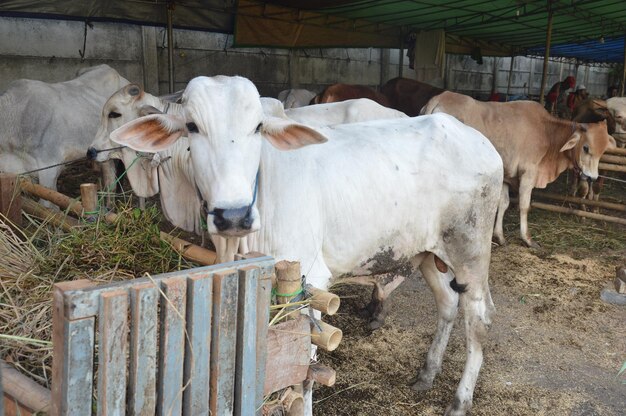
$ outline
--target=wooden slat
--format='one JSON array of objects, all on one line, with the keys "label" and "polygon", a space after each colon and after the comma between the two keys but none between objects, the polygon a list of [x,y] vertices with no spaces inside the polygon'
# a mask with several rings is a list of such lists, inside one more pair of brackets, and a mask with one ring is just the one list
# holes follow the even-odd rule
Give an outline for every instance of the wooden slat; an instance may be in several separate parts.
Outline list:
[{"label": "wooden slat", "polygon": [[0,409],[1,411],[4,404],[4,413],[0,412],[0,416],[31,416],[37,413],[29,408],[25,406],[11,395],[6,394],[3,396],[0,395]]},{"label": "wooden slat", "polygon": [[239,297],[237,316],[236,370],[235,395],[235,402],[234,407],[236,415],[254,415],[256,409],[262,404],[256,402],[256,378],[257,320],[251,318],[256,316],[258,280],[260,275],[260,268],[253,266],[247,266],[239,269]]},{"label": "wooden slat", "polygon": [[[0,381],[0,391],[4,388],[4,394],[17,400],[25,408],[46,413],[50,413],[51,397],[51,392],[30,378],[20,372],[12,366],[0,359],[0,371],[3,381]],[[1,398],[3,393],[0,393]]]},{"label": "wooden slat", "polygon": [[53,348],[52,389],[52,403],[51,414],[60,416],[81,414],[91,414],[92,382],[95,317],[91,316],[76,320],[67,320],[66,298],[66,292],[73,290],[79,291],[94,284],[86,280],[55,284],[53,291],[53,332],[52,336]]},{"label": "wooden slat", "polygon": [[103,416],[110,416],[124,415],[126,408],[126,358],[128,339],[128,294],[125,289],[101,294],[100,311],[98,316],[99,336],[98,363],[97,414]]},{"label": "wooden slat", "polygon": [[213,279],[210,273],[202,272],[191,275],[187,282],[187,308],[186,321],[188,336],[186,344],[185,357],[184,380],[186,387],[183,398],[183,415],[209,415],[210,353],[212,307]]},{"label": "wooden slat", "polygon": [[295,384],[299,384],[306,379],[309,366],[311,345],[310,326],[308,317],[301,315],[295,319],[284,322],[269,328],[267,339],[267,345],[268,351],[266,367],[266,378],[264,384],[264,391],[266,395]]},{"label": "wooden slat", "polygon": [[[100,294],[105,292],[127,287],[128,282],[116,282],[105,286],[91,289],[87,288],[74,292],[66,293],[66,308],[68,312],[67,318],[74,319],[90,316],[95,316],[98,312],[98,303]],[[257,265],[262,268],[270,266],[274,263],[273,258],[269,257],[264,257],[260,258],[253,258],[237,262],[233,262],[193,269],[198,273],[203,272],[214,272],[252,264]],[[153,278],[144,278],[136,279],[132,282],[137,285],[145,283],[159,282],[166,279],[178,276],[188,276],[188,271],[174,272],[151,277]]]},{"label": "wooden slat", "polygon": [[[267,345],[268,328],[270,312],[272,281],[274,274],[274,261],[262,265],[257,288],[257,329],[256,378],[256,388],[255,403],[258,405],[263,402],[264,394],[264,387],[266,371]],[[260,407],[256,414],[260,414]]]},{"label": "wooden slat", "polygon": [[131,312],[129,383],[129,400],[128,413],[133,416],[151,416],[155,414],[156,406],[156,370],[158,305],[159,293],[153,283],[145,283],[140,285],[134,285],[130,290]]},{"label": "wooden slat", "polygon": [[210,378],[210,410],[212,415],[228,415],[233,414],[235,372],[236,338],[238,282],[238,274],[234,269],[215,273],[213,278],[214,282],[213,317]]},{"label": "wooden slat", "polygon": [[161,286],[165,296],[161,298],[159,370],[157,405],[157,415],[181,415],[182,409],[183,366],[185,342],[185,328],[184,324],[186,304],[186,279],[181,277],[167,279],[162,281]]}]

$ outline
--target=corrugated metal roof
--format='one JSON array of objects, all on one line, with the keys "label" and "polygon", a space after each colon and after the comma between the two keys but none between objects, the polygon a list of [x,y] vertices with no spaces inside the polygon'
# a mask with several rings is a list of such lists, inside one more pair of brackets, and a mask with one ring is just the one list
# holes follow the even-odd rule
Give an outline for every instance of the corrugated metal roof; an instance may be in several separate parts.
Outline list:
[{"label": "corrugated metal roof", "polygon": [[[462,0],[445,1],[429,0],[258,0],[259,4],[288,6],[296,11],[288,14],[291,23],[306,25],[316,18],[315,25],[319,25],[318,15],[327,15],[327,27],[335,25],[343,30],[348,26],[353,33],[362,32],[368,36],[347,36],[334,42],[343,46],[380,46],[381,40],[372,39],[371,33],[378,28],[398,28],[403,34],[413,30],[444,29],[448,35],[465,43],[472,42],[484,49],[509,54],[536,54],[541,52],[545,42],[549,9],[553,11],[552,56],[573,57],[588,61],[623,62],[624,51],[618,47],[626,32],[626,2],[622,0]],[[8,0],[0,2],[0,15],[23,15],[47,17],[140,22],[161,25],[165,24],[165,8],[168,2],[164,0]],[[174,23],[176,27],[199,29],[233,33],[238,10],[234,0],[175,0]],[[381,31],[381,38],[394,31]],[[275,20],[281,16],[270,16]],[[296,43],[291,47],[302,47]]]}]

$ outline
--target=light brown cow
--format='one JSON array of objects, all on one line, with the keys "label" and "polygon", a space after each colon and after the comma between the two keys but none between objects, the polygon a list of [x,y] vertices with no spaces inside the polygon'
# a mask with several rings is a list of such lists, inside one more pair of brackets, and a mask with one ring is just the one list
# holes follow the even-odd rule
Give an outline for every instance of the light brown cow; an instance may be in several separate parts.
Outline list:
[{"label": "light brown cow", "polygon": [[422,111],[422,115],[443,112],[454,116],[459,120],[483,133],[492,143],[502,158],[504,167],[504,184],[493,235],[499,244],[505,243],[502,225],[503,215],[509,204],[508,186],[518,187],[519,191],[520,223],[521,238],[528,246],[538,246],[532,240],[528,231],[527,216],[530,206],[532,188],[544,188],[553,181],[567,168],[572,168],[584,179],[596,180],[598,176],[598,166],[600,158],[607,148],[615,147],[615,141],[607,132],[606,121],[586,124],[556,118],[548,114],[539,103],[528,101],[519,101],[503,103],[477,101],[468,96],[450,92],[444,92],[430,100]]},{"label": "light brown cow", "polygon": [[361,98],[368,98],[386,107],[390,107],[387,97],[373,89],[367,86],[359,85],[344,84],[338,83],[326,87],[324,91],[316,96],[311,100],[311,104],[317,104],[337,102]]}]

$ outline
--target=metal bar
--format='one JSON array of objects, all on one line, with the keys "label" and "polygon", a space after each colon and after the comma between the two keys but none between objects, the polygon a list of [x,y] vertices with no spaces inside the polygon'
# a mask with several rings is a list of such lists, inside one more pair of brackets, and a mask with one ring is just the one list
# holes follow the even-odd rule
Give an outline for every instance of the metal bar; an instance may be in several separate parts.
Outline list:
[{"label": "metal bar", "polygon": [[173,50],[173,17],[174,1],[168,1],[167,6],[167,27],[168,49],[168,80],[169,92],[170,94],[174,92],[174,73]]},{"label": "metal bar", "polygon": [[543,67],[540,94],[540,104],[544,104],[545,100],[544,99],[545,92],[547,79],[547,72],[549,60],[550,49],[552,32],[553,14],[552,8],[550,7],[549,11],[547,28],[546,33],[546,46],[545,50]]},{"label": "metal bar", "polygon": [[510,66],[508,76],[508,81],[506,95],[506,100],[508,103],[509,98],[511,85],[512,75],[514,64],[514,62],[515,56],[511,56]]}]

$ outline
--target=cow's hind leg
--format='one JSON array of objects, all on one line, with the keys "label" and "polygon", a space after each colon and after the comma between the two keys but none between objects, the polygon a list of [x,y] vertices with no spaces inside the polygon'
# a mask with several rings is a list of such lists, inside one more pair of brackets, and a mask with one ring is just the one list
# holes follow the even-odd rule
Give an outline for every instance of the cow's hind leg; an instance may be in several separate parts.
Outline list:
[{"label": "cow's hind leg", "polygon": [[525,243],[530,247],[539,248],[539,244],[533,241],[528,230],[528,213],[530,209],[532,190],[535,182],[535,178],[529,175],[522,175],[520,179],[519,194],[520,225],[520,236]]},{"label": "cow's hind leg", "polygon": [[458,310],[459,294],[453,291],[450,285],[452,278],[451,272],[443,273],[439,272],[436,267],[433,254],[431,254],[420,264],[420,269],[435,298],[438,315],[437,327],[434,338],[429,350],[425,361],[417,376],[416,382],[412,385],[412,389],[419,391],[427,390],[432,387],[435,376],[441,371],[443,357]]},{"label": "cow's hind leg", "polygon": [[503,220],[504,214],[508,208],[510,202],[509,197],[509,184],[504,183],[502,187],[494,228],[494,238],[496,242],[500,245],[504,245],[506,242],[504,235],[503,228]]},{"label": "cow's hind leg", "polygon": [[467,282],[466,291],[460,295],[460,303],[463,309],[465,322],[467,358],[464,371],[453,401],[446,411],[445,416],[459,416],[466,415],[472,405],[473,394],[483,358],[482,344],[487,338],[488,329],[491,323],[491,316],[495,310],[490,293],[487,279],[489,263],[489,257],[484,261],[476,261],[461,268],[456,274],[460,281]]}]

